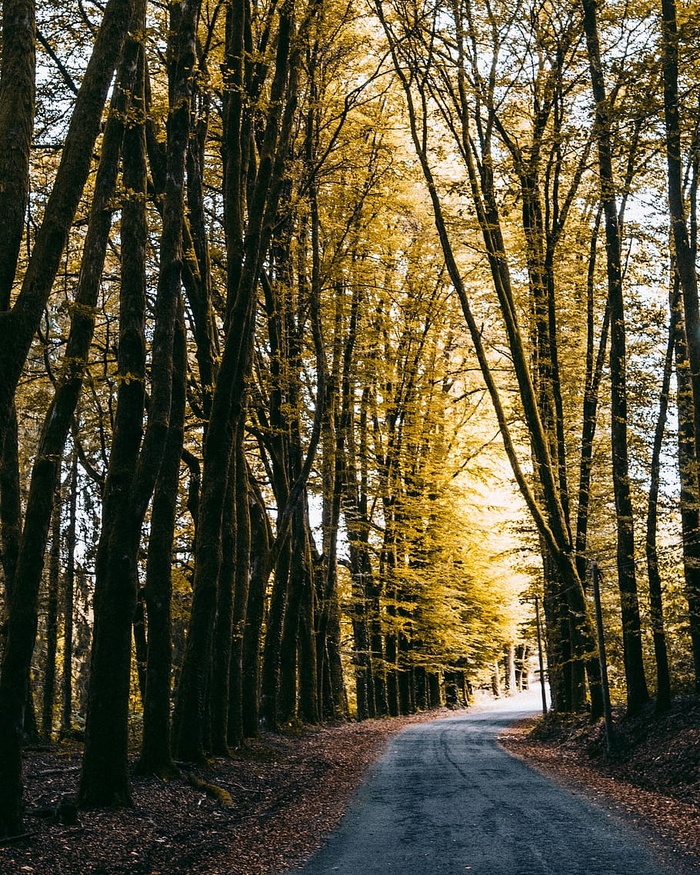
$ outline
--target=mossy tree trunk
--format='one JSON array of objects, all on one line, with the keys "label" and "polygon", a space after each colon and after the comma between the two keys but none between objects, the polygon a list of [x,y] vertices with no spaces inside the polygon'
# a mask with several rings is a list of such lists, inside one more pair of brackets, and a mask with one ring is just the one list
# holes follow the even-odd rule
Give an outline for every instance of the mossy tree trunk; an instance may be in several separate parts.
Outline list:
[{"label": "mossy tree trunk", "polygon": [[[107,126],[84,251],[83,263],[63,368],[44,425],[31,479],[22,539],[19,545],[14,585],[21,595],[10,615],[0,683],[0,770],[5,778],[0,784],[0,836],[12,834],[21,830],[21,739],[24,713],[29,691],[29,670],[37,626],[37,602],[58,466],[82,384],[83,373],[94,326],[94,312],[111,219],[110,199],[114,190],[123,131],[116,112]],[[38,306],[40,316],[58,266],[59,259],[88,172],[108,86],[121,51],[130,17],[130,3],[109,3],[77,100],[57,177],[20,294],[10,316],[24,327],[2,349],[20,369],[33,332],[31,324]],[[125,90],[113,99],[117,105],[124,94],[130,94],[134,67],[125,57],[120,78]],[[11,367],[0,391],[13,392]]]},{"label": "mossy tree trunk", "polygon": [[172,577],[173,553],[181,454],[183,444],[186,397],[186,340],[183,316],[181,311],[178,316],[174,341],[172,401],[170,423],[160,471],[153,498],[146,570],[145,596],[148,624],[148,645],[146,671],[146,691],[144,703],[142,744],[138,770],[168,777],[176,771],[171,754],[170,724],[172,651],[171,628]]},{"label": "mossy tree trunk", "polygon": [[120,321],[120,385],[113,445],[105,491],[103,519],[96,569],[95,615],[85,749],[78,797],[83,807],[131,804],[127,770],[128,714],[131,656],[131,633],[138,582],[138,554],[142,525],[159,473],[170,426],[173,386],[175,328],[179,312],[183,239],[185,158],[190,131],[190,104],[196,67],[195,44],[200,5],[195,1],[170,7],[170,105],[167,123],[167,170],[160,249],[160,267],[155,307],[150,381],[151,393],[146,430],[141,442],[145,391],[146,165],[145,105],[145,59],[140,55],[139,117],[126,134],[124,150],[124,184],[128,195],[122,211],[122,317]]}]

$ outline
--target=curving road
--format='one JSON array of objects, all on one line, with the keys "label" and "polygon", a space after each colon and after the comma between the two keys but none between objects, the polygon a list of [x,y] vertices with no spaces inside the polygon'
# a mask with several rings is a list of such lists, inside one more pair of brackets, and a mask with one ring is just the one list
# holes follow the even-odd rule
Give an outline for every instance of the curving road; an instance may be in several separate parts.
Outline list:
[{"label": "curving road", "polygon": [[298,875],[384,875],[391,872],[406,875],[625,875],[668,875],[635,834],[600,808],[544,777],[504,751],[496,739],[508,724],[536,709],[536,698],[528,694],[487,709],[411,727],[392,739],[382,759],[373,768],[352,802],[341,825]]}]

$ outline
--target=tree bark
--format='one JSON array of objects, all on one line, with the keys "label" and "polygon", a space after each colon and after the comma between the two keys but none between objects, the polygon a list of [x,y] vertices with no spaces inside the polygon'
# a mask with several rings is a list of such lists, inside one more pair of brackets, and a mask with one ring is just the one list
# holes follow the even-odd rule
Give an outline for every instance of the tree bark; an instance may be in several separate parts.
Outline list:
[{"label": "tree bark", "polygon": [[144,60],[141,47],[133,46],[139,74],[134,91],[133,110],[140,111],[141,121],[125,131],[123,152],[123,182],[126,193],[122,209],[121,238],[121,281],[119,327],[118,370],[120,378],[111,452],[103,496],[102,525],[97,552],[93,626],[85,742],[79,791],[79,803],[86,807],[112,806],[119,807],[131,804],[128,770],[128,710],[129,706],[133,623],[137,600],[138,578],[137,560],[141,523],[135,514],[134,499],[135,475],[142,439],[146,370],[146,166],[144,125]]},{"label": "tree bark", "polygon": [[73,447],[72,455],[68,520],[68,526],[66,536],[66,549],[67,555],[64,573],[63,612],[63,629],[64,627],[61,722],[61,737],[67,736],[72,728],[72,715],[73,685],[72,680],[75,578],[75,556],[77,525],[78,471],[78,451]]},{"label": "tree bark", "polygon": [[[187,644],[174,715],[175,749],[180,758],[198,760],[204,756],[204,689],[211,663],[211,630],[216,602],[216,585],[221,565],[221,546],[220,533],[229,461],[237,427],[245,410],[244,398],[250,366],[251,339],[254,333],[254,305],[263,259],[268,249],[282,181],[294,104],[296,57],[289,49],[293,28],[290,3],[279,10],[279,26],[269,104],[255,180],[251,182],[244,247],[241,251],[236,221],[237,211],[242,203],[240,175],[227,168],[226,183],[235,187],[225,195],[228,270],[227,277],[228,320],[226,340],[212,400],[211,415],[204,445],[204,469],[195,553],[196,557],[193,601]],[[241,143],[241,116],[233,112],[226,118],[224,143],[235,151],[236,143]],[[245,15],[242,21],[231,22],[228,38],[233,56],[232,69],[242,60],[241,48],[233,46],[233,41],[243,38]],[[244,93],[234,88],[232,94],[242,101]],[[244,8],[242,4],[231,7],[236,15]],[[226,67],[227,78],[234,73]]]},{"label": "tree bark", "polygon": [[[107,125],[83,256],[83,263],[66,351],[55,394],[45,419],[39,448],[33,468],[24,526],[17,564],[15,582],[22,594],[17,610],[11,615],[0,683],[0,764],[9,778],[3,785],[7,795],[0,790],[0,835],[3,830],[3,812],[7,810],[15,828],[20,822],[21,784],[19,780],[21,744],[11,728],[21,723],[21,716],[28,690],[28,675],[36,632],[38,594],[57,471],[82,384],[83,375],[94,326],[94,309],[100,283],[111,218],[110,200],[116,181],[122,134],[122,124],[116,111]],[[114,100],[115,109],[125,110],[124,94],[130,94],[136,62],[125,57],[120,76],[124,91],[116,94]]]},{"label": "tree bark", "polygon": [[129,27],[135,0],[109,0],[75,104],[63,149],[59,168],[34,245],[31,258],[19,294],[11,311],[0,312],[0,371],[4,374],[0,386],[0,444],[4,438],[10,416],[16,388],[34,335],[40,323],[60,262],[61,255],[91,166],[94,148],[100,129],[104,105]]},{"label": "tree bark", "polygon": [[[652,450],[646,533],[646,549],[649,589],[651,622],[654,642],[657,680],[656,700],[655,705],[658,714],[669,709],[671,702],[671,681],[665,634],[661,574],[659,570],[656,537],[660,483],[660,464],[670,391],[670,383],[673,366],[674,342],[673,316],[669,328],[669,335],[659,402],[659,408]],[[671,311],[675,304],[671,301]]]},{"label": "tree bark", "polygon": [[51,546],[49,560],[46,619],[46,655],[43,691],[41,728],[43,738],[50,742],[53,730],[53,719],[56,695],[56,665],[58,626],[58,607],[61,560],[61,485],[59,468],[51,522]]},{"label": "tree bark", "polygon": [[225,756],[229,754],[228,741],[230,678],[233,626],[233,601],[235,582],[236,553],[238,549],[237,534],[237,513],[235,493],[235,481],[236,451],[234,447],[231,453],[222,521],[221,540],[222,558],[217,589],[217,599],[212,666],[210,703],[210,718],[211,724],[210,737],[205,742],[205,748],[218,756]]},{"label": "tree bark", "polygon": [[142,743],[138,767],[142,773],[153,773],[163,777],[171,776],[177,771],[172,760],[170,732],[172,646],[171,633],[172,572],[174,535],[176,522],[180,464],[183,446],[187,372],[185,327],[182,312],[178,316],[174,341],[172,405],[169,429],[158,479],[153,497],[146,574],[145,596],[148,624],[148,643]]},{"label": "tree bark", "polygon": [[680,483],[680,505],[683,542],[683,559],[686,597],[688,604],[689,625],[696,692],[700,692],[700,539],[697,534],[700,529],[700,486],[698,482],[698,469],[696,464],[692,388],[682,304],[678,300],[672,308],[677,383],[678,429],[678,463]]},{"label": "tree bark", "polygon": [[611,107],[605,88],[599,41],[595,0],[582,0],[586,38],[593,95],[595,102],[595,119],[602,204],[605,224],[606,246],[606,260],[611,326],[610,356],[612,465],[617,525],[617,566],[621,605],[623,644],[628,709],[632,714],[639,710],[649,698],[643,664],[641,627],[635,570],[634,539],[634,520],[629,476],[627,430],[626,357],[625,312],[622,283],[620,230],[616,202],[616,191],[612,164]]},{"label": "tree bark", "polygon": [[664,115],[666,135],[668,194],[671,223],[671,233],[675,259],[675,267],[681,287],[686,329],[687,354],[690,366],[690,380],[692,393],[696,464],[700,457],[700,310],[698,302],[698,287],[695,258],[689,239],[683,193],[683,171],[681,153],[681,125],[678,86],[679,67],[678,50],[678,35],[675,0],[662,0],[662,59],[664,83]]},{"label": "tree bark", "polygon": [[236,456],[234,491],[234,499],[236,507],[236,532],[233,613],[233,635],[230,666],[229,705],[229,715],[227,731],[229,745],[236,748],[241,746],[245,737],[243,688],[244,684],[244,636],[248,620],[247,611],[249,600],[253,545],[251,529],[251,520],[249,496],[249,476],[244,447],[244,427],[242,422],[238,431],[235,450]]},{"label": "tree bark", "polygon": [[253,738],[259,736],[261,684],[261,641],[265,602],[265,591],[271,570],[271,552],[272,532],[262,496],[248,471],[251,529],[251,541],[257,546],[251,557],[250,583],[246,611],[246,620],[243,636],[242,671],[242,717],[244,738]]},{"label": "tree bark", "polygon": [[[9,311],[12,286],[15,278],[29,189],[29,164],[34,122],[35,102],[36,42],[35,0],[4,0],[2,14],[2,52],[0,72],[0,141],[5,145],[0,152],[0,311]],[[2,446],[2,429],[0,429],[0,446]]]}]

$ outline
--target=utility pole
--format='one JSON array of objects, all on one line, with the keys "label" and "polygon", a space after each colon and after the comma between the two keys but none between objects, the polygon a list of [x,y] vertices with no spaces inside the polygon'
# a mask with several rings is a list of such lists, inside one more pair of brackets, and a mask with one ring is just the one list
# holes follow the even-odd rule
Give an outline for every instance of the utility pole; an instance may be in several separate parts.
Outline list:
[{"label": "utility pole", "polygon": [[536,593],[534,597],[535,605],[536,621],[539,665],[541,686],[542,706],[543,715],[546,716],[548,712],[545,687],[545,677],[543,651],[542,637],[540,620],[539,597]]},{"label": "utility pole", "polygon": [[606,744],[607,752],[611,753],[615,745],[615,740],[612,716],[605,645],[599,581],[599,571],[597,563],[594,559],[590,565],[595,608],[597,639],[601,676]]}]

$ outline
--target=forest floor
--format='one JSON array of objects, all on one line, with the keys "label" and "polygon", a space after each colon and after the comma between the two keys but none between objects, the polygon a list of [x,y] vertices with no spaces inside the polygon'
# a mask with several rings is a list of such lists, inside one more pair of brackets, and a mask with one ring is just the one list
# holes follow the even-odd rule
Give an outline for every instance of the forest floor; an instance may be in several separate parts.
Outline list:
[{"label": "forest floor", "polygon": [[453,713],[446,710],[404,718],[376,720],[300,730],[286,734],[264,733],[227,759],[216,759],[206,767],[182,766],[181,775],[171,780],[132,775],[132,809],[77,811],[77,822],[69,823],[76,810],[60,806],[76,797],[81,751],[78,745],[26,749],[24,773],[27,835],[9,843],[0,843],[0,874],[5,875],[202,875],[280,875],[307,859],[339,822],[349,797],[370,765],[377,760],[390,737],[408,725]]},{"label": "forest floor", "polygon": [[[25,757],[26,837],[0,847],[1,875],[190,875],[281,875],[308,857],[340,820],[348,799],[369,766],[380,755],[390,737],[409,724],[452,714],[446,710],[396,720],[379,720],[310,729],[283,735],[264,734],[228,759],[218,759],[205,768],[183,768],[180,776],[168,782],[152,777],[133,776],[133,808],[114,811],[79,811],[75,824],[70,822],[75,812],[60,805],[74,797],[79,774],[80,752],[78,745],[28,749]],[[508,731],[501,740],[508,750],[640,826],[676,875],[700,872],[700,703],[685,701],[661,719],[649,712],[633,721],[617,721],[621,752],[610,758],[605,753],[602,728],[582,721],[527,721]]]}]

